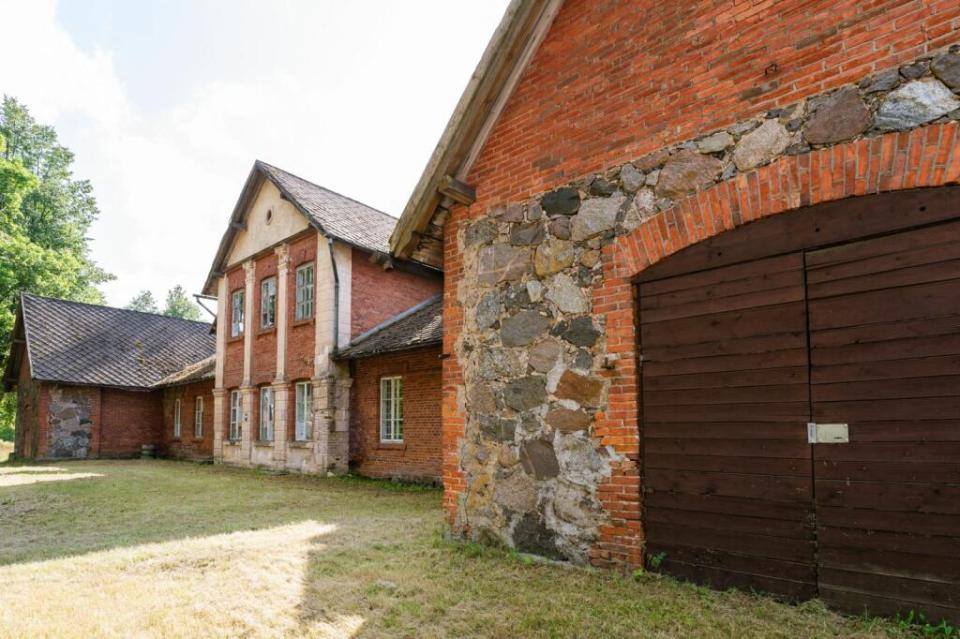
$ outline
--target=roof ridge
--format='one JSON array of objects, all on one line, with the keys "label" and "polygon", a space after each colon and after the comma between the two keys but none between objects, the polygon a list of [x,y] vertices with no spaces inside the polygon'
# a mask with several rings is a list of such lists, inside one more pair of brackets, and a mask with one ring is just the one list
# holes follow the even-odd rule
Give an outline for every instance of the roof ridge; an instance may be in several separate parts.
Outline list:
[{"label": "roof ridge", "polygon": [[199,320],[194,320],[166,315],[162,313],[155,313],[112,306],[104,304],[97,304],[89,302],[84,302],[35,294],[24,291],[20,294],[27,298],[32,298],[51,301],[60,303],[119,311],[127,313],[133,313],[171,320],[203,325],[208,327],[212,325],[212,322],[206,322]]},{"label": "roof ridge", "polygon": [[345,351],[357,345],[366,339],[405,319],[432,304],[442,300],[442,293],[438,293],[433,296],[421,302],[359,335],[349,343]]},{"label": "roof ridge", "polygon": [[257,159],[255,163],[281,172],[296,179],[341,198],[351,201],[380,214],[396,222],[399,218],[348,195],[345,195],[339,192],[302,177],[298,175],[264,161]]}]

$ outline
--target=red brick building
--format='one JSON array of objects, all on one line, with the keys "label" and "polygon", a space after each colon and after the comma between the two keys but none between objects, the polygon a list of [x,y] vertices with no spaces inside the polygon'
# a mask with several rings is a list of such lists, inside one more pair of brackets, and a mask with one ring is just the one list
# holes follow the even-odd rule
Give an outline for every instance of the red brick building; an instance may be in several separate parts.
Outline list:
[{"label": "red brick building", "polygon": [[674,574],[723,587],[753,587],[800,599],[817,594],[838,607],[879,612],[923,610],[931,617],[960,618],[956,528],[940,525],[957,516],[958,306],[957,217],[960,213],[960,4],[946,1],[647,2],[548,0],[511,3],[390,239],[395,255],[444,268],[443,475],[447,519],[457,533],[478,538],[494,537],[521,550],[601,566],[654,565]]},{"label": "red brick building", "polygon": [[[3,382],[7,390],[16,389],[18,404],[14,455],[19,458],[40,459],[67,459],[141,456],[143,446],[151,446],[155,453],[208,459],[212,457],[211,427],[195,428],[191,411],[198,397],[210,396],[212,387],[210,360],[215,346],[210,324],[151,314],[40,297],[23,294],[14,330],[14,341]],[[172,409],[174,396],[184,402],[178,422]]]},{"label": "red brick building", "polygon": [[[213,457],[225,463],[262,466],[308,472],[347,471],[349,463],[352,393],[358,392],[348,364],[336,355],[366,332],[439,293],[443,283],[439,269],[390,257],[388,239],[397,220],[382,212],[262,162],[256,162],[241,193],[203,291],[218,298],[217,349],[213,406]],[[375,474],[437,476],[422,459],[418,468],[402,462],[393,469],[383,458]],[[374,402],[379,388],[373,379],[374,390],[360,389]],[[417,448],[407,437],[402,445]]]},{"label": "red brick building", "polygon": [[[442,305],[440,298],[435,297],[391,319],[357,338],[349,348],[338,355],[341,360],[349,361],[353,390],[351,397],[350,438],[350,467],[359,473],[368,476],[440,483],[442,460],[441,435],[441,375]],[[398,397],[400,401],[390,405]]]}]

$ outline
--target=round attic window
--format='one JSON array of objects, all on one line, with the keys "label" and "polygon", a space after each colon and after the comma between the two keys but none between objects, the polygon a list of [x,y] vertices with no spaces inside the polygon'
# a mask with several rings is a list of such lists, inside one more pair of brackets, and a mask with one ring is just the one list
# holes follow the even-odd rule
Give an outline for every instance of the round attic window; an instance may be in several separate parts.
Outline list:
[{"label": "round attic window", "polygon": [[272,210],[268,209],[266,213],[266,224],[270,224],[272,220]]}]

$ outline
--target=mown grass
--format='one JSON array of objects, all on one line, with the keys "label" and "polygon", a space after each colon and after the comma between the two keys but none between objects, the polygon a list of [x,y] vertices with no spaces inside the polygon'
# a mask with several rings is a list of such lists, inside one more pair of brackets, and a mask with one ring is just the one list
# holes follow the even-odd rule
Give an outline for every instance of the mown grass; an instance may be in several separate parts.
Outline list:
[{"label": "mown grass", "polygon": [[210,637],[217,636],[422,637],[901,637],[910,631],[887,621],[843,617],[812,601],[795,607],[743,592],[716,592],[649,574],[634,576],[541,563],[506,551],[443,540],[439,491],[357,479],[327,479],[161,461],[76,462],[50,466],[0,465],[0,578],[5,602],[0,609],[0,636],[92,637],[107,636]]}]

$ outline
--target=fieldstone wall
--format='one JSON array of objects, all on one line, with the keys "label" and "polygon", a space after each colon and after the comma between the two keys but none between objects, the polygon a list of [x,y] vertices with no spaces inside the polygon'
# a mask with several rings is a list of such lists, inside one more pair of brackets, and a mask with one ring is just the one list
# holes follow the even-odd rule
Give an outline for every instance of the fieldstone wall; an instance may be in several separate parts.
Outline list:
[{"label": "fieldstone wall", "polygon": [[607,351],[604,314],[593,314],[594,293],[603,283],[602,248],[689,195],[781,158],[862,138],[960,118],[960,46],[950,50],[754,118],[577,181],[524,202],[504,204],[461,226],[457,239],[464,271],[455,293],[465,312],[465,324],[454,346],[465,382],[459,399],[466,422],[459,457],[465,486],[458,496],[454,528],[483,541],[493,541],[552,558],[586,563],[603,527],[615,516],[604,509],[598,493],[616,465],[623,461],[612,447],[604,446],[593,430],[599,414],[611,409],[607,396],[615,379],[603,372],[614,365],[617,355]]},{"label": "fieldstone wall", "polygon": [[52,458],[85,458],[90,455],[92,438],[92,429],[95,417],[98,389],[51,386],[47,389],[48,394],[47,411],[47,450],[45,456]]}]

